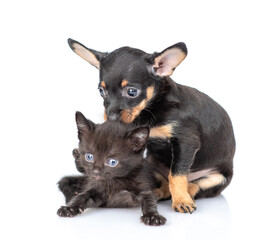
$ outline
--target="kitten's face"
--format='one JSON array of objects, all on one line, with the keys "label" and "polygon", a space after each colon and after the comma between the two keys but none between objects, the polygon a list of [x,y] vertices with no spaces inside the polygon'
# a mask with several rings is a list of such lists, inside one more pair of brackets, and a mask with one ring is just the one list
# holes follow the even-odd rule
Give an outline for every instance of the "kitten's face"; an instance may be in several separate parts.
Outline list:
[{"label": "kitten's face", "polygon": [[112,178],[126,177],[130,174],[135,174],[136,170],[137,169],[141,168],[143,161],[143,153],[149,133],[149,129],[144,127],[129,131],[130,128],[117,122],[106,122],[100,125],[95,125],[84,117],[81,113],[76,113],[76,119],[79,133],[78,135],[80,140],[79,145],[80,159],[81,163],[85,170],[85,173],[96,180],[106,180]]}]

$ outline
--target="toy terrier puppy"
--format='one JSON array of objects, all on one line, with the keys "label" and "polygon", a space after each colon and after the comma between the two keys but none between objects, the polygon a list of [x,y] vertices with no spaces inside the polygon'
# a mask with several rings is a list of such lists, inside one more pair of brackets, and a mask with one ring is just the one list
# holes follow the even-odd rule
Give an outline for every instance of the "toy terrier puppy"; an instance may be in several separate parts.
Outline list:
[{"label": "toy terrier puppy", "polygon": [[[68,39],[69,45],[73,51],[100,71],[99,91],[104,100],[104,119],[119,121],[128,124],[132,123],[138,126],[146,125],[150,127],[150,136],[147,146],[148,156],[155,162],[168,169],[164,177],[168,179],[170,184],[166,184],[171,194],[172,202],[172,207],[175,211],[183,213],[192,213],[196,208],[194,199],[205,197],[212,197],[217,195],[230,183],[233,173],[233,159],[235,151],[235,140],[231,121],[225,110],[217,103],[207,95],[193,88],[178,84],[170,78],[176,68],[185,58],[187,54],[187,49],[185,44],[181,42],[169,47],[161,52],[150,54],[138,49],[127,47],[123,47],[109,53],[93,50],[74,40]],[[195,176],[194,180],[190,179],[190,175]]]}]

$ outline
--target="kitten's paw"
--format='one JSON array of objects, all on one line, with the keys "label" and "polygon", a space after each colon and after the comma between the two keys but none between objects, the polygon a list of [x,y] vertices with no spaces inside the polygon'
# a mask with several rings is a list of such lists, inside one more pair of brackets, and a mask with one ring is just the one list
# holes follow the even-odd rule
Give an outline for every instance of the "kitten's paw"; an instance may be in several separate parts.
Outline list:
[{"label": "kitten's paw", "polygon": [[57,214],[61,217],[73,217],[77,215],[82,213],[85,210],[81,207],[69,207],[63,206],[58,209]]},{"label": "kitten's paw", "polygon": [[148,214],[144,215],[140,218],[143,223],[147,225],[156,226],[164,225],[166,222],[167,221],[166,218],[160,215],[156,214]]}]

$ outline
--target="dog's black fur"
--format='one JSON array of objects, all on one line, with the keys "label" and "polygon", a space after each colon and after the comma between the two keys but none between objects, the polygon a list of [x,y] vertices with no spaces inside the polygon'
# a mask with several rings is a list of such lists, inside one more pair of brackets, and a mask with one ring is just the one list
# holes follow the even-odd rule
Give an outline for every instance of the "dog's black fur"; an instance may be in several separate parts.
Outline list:
[{"label": "dog's black fur", "polygon": [[[224,109],[207,95],[193,88],[175,83],[170,77],[175,69],[187,55],[187,49],[185,43],[179,43],[172,46],[159,53],[148,54],[138,49],[127,47],[120,48],[110,53],[103,53],[88,48],[76,41],[69,38],[68,42],[73,51],[100,70],[100,79],[99,86],[100,94],[104,98],[105,118],[138,125],[148,125],[151,129],[150,137],[147,148],[148,154],[156,163],[160,162],[170,170],[169,177],[166,173],[164,177],[169,178],[169,188],[172,196],[173,208],[180,212],[193,212],[195,208],[192,198],[217,196],[230,182],[233,174],[233,158],[235,150],[235,142],[232,125],[229,117]],[[191,173],[197,173],[196,179],[191,186],[186,183],[186,177]],[[203,176],[202,172],[207,172]]]}]

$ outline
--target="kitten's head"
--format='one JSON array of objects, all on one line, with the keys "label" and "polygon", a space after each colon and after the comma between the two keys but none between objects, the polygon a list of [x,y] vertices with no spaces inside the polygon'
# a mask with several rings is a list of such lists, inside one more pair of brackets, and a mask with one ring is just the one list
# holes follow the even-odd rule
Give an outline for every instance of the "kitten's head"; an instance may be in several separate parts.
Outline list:
[{"label": "kitten's head", "polygon": [[86,174],[92,177],[96,180],[106,180],[112,178],[128,177],[128,175],[135,174],[141,167],[143,163],[143,150],[145,149],[147,140],[149,135],[149,128],[145,127],[133,128],[128,125],[124,125],[118,122],[112,121],[108,121],[102,124],[95,124],[89,120],[86,119],[82,113],[78,112],[76,114],[76,121],[78,130],[79,146],[80,161],[85,170]]}]

